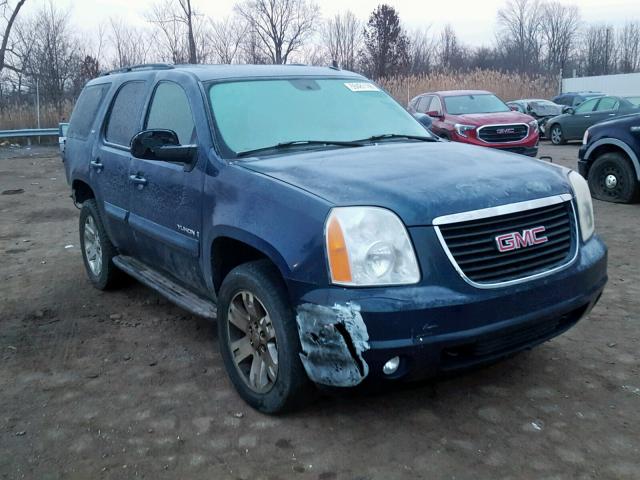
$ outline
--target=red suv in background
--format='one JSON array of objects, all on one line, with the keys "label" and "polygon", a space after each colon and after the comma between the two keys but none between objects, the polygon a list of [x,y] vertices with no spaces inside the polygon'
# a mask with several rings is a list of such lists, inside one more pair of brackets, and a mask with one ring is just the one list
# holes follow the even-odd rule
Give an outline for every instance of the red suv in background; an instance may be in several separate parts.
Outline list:
[{"label": "red suv in background", "polygon": [[537,155],[539,136],[537,122],[533,117],[513,110],[495,95],[487,91],[456,90],[427,93],[418,96],[410,101],[408,108],[411,113],[424,113],[433,119],[431,130],[441,137],[454,141],[495,148],[534,157]]}]

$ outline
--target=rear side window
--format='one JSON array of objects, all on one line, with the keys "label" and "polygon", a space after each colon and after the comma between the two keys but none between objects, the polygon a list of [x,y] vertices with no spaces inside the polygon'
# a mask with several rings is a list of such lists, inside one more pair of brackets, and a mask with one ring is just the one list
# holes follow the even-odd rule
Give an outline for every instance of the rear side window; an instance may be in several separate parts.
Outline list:
[{"label": "rear side window", "polygon": [[151,106],[149,110],[146,127],[148,129],[168,129],[174,131],[178,136],[179,141],[182,145],[195,143],[196,139],[195,132],[195,125],[191,109],[185,91],[177,84],[170,82],[160,82],[156,88]]},{"label": "rear side window", "polygon": [[597,107],[596,106],[596,111],[604,111],[617,110],[619,107],[619,102],[617,98],[611,97],[603,97],[600,101]]},{"label": "rear side window", "polygon": [[133,81],[125,84],[120,88],[112,105],[105,133],[105,140],[110,143],[128,147],[133,136],[138,133],[141,111],[143,106],[146,87],[145,82],[139,81]]},{"label": "rear side window", "polygon": [[432,97],[430,96],[425,96],[423,97],[422,97],[418,105],[417,111],[421,113],[425,113],[430,110],[429,109],[429,105],[431,101]]},{"label": "rear side window", "polygon": [[68,137],[83,140],[87,138],[95,121],[96,115],[103,101],[110,84],[100,84],[89,86],[84,88],[77,101],[70,119],[70,123],[68,131]]}]

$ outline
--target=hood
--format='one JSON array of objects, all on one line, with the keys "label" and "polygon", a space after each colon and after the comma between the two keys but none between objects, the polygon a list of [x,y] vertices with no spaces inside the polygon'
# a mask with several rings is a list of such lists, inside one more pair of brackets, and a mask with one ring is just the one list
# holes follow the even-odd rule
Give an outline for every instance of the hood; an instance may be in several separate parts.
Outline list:
[{"label": "hood", "polygon": [[399,215],[407,226],[428,225],[438,216],[518,202],[571,192],[566,176],[566,169],[536,159],[483,147],[477,147],[454,142],[412,143],[388,143],[363,147],[307,152],[240,162],[235,165],[269,176],[307,191],[337,206],[358,205],[378,206],[390,209]]},{"label": "hood", "polygon": [[457,123],[463,123],[469,125],[479,126],[495,124],[499,124],[528,123],[534,120],[531,116],[515,111],[510,111],[508,112],[486,113],[455,115],[449,115],[450,119],[455,119]]},{"label": "hood", "polygon": [[543,103],[531,102],[529,103],[532,113],[540,117],[551,116],[555,116],[559,115],[563,113],[563,106],[559,105]]}]

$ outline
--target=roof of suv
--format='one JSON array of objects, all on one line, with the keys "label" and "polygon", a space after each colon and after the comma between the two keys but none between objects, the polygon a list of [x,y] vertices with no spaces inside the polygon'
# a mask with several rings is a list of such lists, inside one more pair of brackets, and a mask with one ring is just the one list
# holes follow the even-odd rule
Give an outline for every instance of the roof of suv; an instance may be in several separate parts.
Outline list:
[{"label": "roof of suv", "polygon": [[302,65],[189,65],[171,65],[158,64],[135,66],[113,71],[106,74],[110,76],[131,75],[135,73],[153,73],[159,71],[173,71],[190,73],[202,81],[237,78],[254,78],[314,76],[331,77],[350,77],[364,79],[361,75],[345,70],[328,67],[318,67]]}]

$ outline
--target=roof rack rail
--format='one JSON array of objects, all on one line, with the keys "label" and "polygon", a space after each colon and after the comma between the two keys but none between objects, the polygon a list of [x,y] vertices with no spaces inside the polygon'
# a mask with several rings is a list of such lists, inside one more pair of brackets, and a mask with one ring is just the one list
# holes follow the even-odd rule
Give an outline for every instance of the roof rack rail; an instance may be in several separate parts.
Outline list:
[{"label": "roof rack rail", "polygon": [[148,64],[142,64],[129,66],[116,69],[102,73],[101,76],[137,71],[150,70],[166,70],[175,68],[173,65],[164,63],[152,63]]}]

